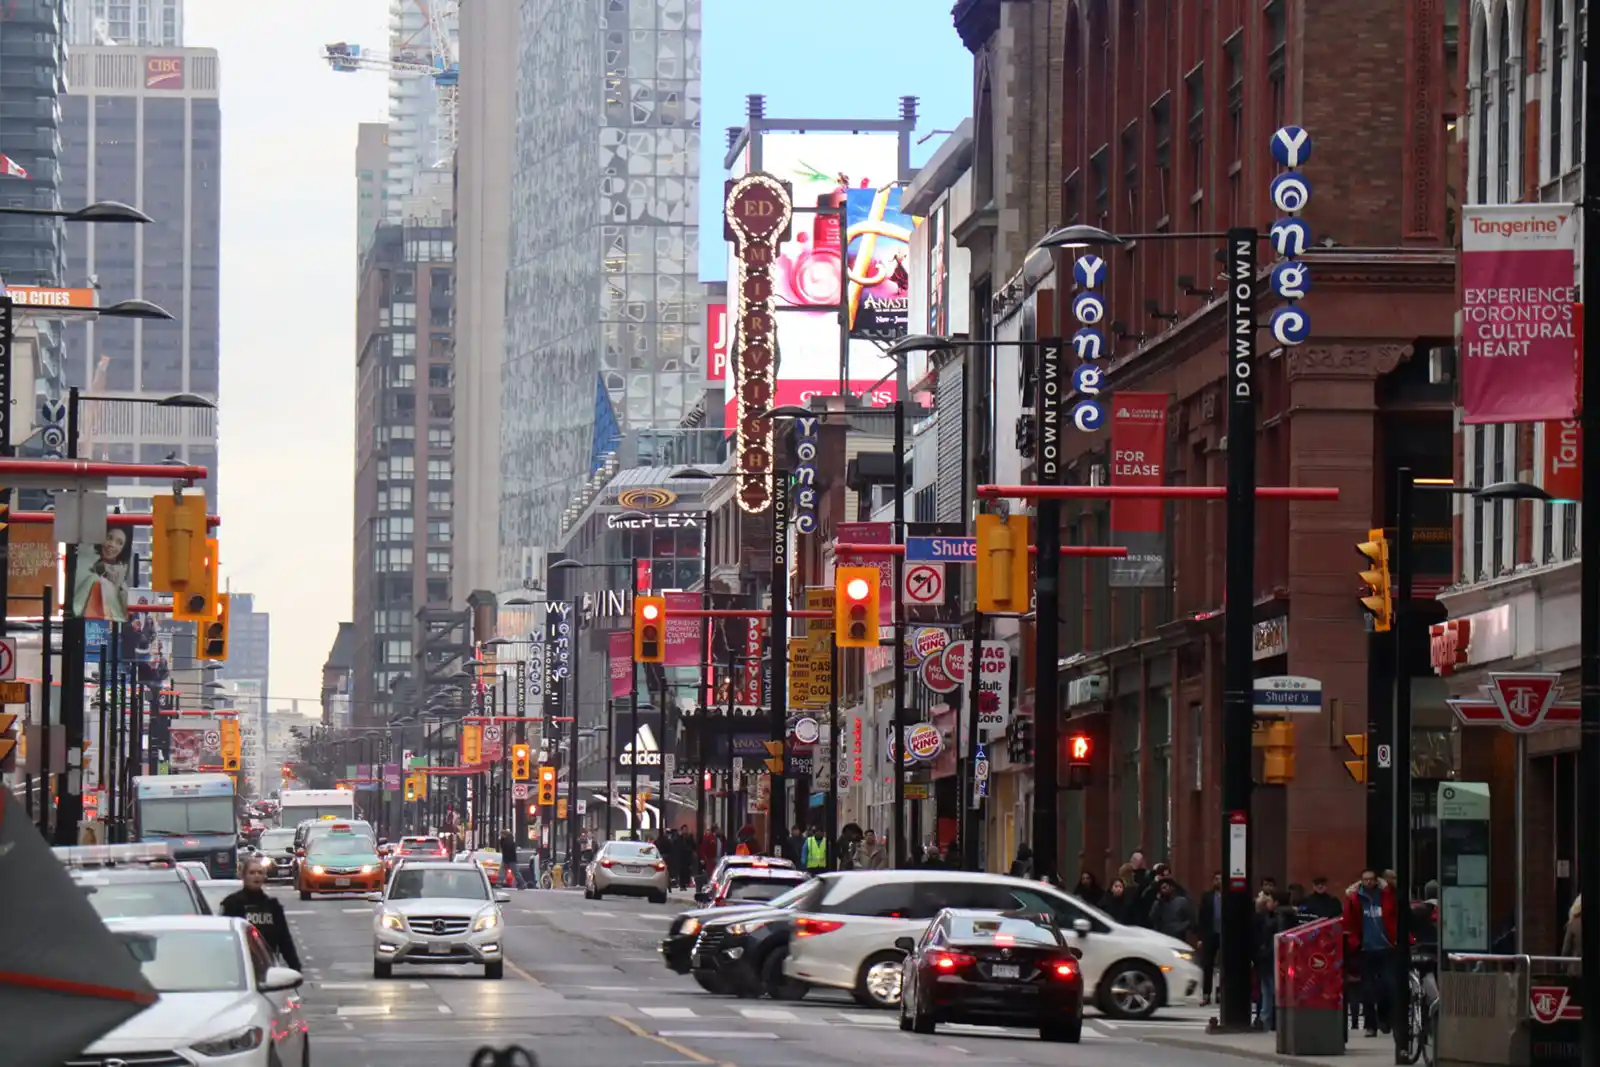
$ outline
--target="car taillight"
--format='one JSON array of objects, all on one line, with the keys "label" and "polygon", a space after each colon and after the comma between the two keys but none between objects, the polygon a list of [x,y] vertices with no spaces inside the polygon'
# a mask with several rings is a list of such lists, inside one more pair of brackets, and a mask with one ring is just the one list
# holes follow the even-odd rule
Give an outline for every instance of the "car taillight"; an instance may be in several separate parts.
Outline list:
[{"label": "car taillight", "polygon": [[666,870],[666,864],[663,862],[658,862],[654,864],[654,869],[657,871],[662,871]]},{"label": "car taillight", "polygon": [[844,923],[839,921],[815,919],[804,917],[795,920],[794,937],[806,937],[829,933],[841,929]]},{"label": "car taillight", "polygon": [[965,953],[937,952],[931,955],[931,963],[939,971],[949,972],[972,965],[975,961],[974,957]]},{"label": "car taillight", "polygon": [[600,865],[604,868],[608,869],[613,866],[613,861],[607,859],[601,861]]},{"label": "car taillight", "polygon": [[1059,960],[1049,965],[1047,972],[1054,978],[1069,980],[1077,976],[1077,967],[1075,961],[1069,960]]}]

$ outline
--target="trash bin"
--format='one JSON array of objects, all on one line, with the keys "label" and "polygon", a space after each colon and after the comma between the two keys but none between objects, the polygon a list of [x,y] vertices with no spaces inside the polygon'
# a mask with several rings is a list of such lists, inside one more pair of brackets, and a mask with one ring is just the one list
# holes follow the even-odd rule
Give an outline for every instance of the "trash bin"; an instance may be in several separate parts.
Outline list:
[{"label": "trash bin", "polygon": [[1274,946],[1277,997],[1276,1008],[1276,1050],[1279,1054],[1299,1056],[1331,1056],[1345,1053],[1348,1026],[1344,1001],[1344,929],[1342,919],[1326,919],[1302,925],[1275,936]]}]

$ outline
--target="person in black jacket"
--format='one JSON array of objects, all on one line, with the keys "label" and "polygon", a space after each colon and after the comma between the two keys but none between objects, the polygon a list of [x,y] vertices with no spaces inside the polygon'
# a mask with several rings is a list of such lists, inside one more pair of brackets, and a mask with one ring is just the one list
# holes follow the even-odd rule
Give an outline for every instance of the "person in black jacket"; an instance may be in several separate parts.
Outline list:
[{"label": "person in black jacket", "polygon": [[243,888],[223,899],[221,907],[223,915],[247,920],[254,926],[267,945],[291,968],[301,971],[301,964],[281,902],[265,893],[266,873],[264,862],[253,858],[241,873]]}]

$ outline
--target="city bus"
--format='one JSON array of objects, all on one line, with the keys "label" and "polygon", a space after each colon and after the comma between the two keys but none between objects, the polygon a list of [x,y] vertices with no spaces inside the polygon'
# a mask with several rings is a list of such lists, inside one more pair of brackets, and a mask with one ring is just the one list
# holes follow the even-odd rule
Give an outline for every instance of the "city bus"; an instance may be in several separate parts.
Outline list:
[{"label": "city bus", "polygon": [[296,828],[302,821],[327,818],[332,819],[352,820],[356,817],[355,792],[347,789],[302,789],[281,791],[278,825],[286,829]]},{"label": "city bus", "polygon": [[135,778],[134,838],[140,842],[169,842],[176,861],[196,861],[204,863],[213,878],[228,879],[237,877],[238,823],[235,787],[231,776],[219,773],[198,773],[139,776]]}]

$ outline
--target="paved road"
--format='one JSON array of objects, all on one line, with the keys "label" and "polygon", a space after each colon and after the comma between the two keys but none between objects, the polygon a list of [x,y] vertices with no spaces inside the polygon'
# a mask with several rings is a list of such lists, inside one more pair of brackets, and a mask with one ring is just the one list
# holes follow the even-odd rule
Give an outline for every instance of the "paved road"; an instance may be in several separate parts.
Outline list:
[{"label": "paved road", "polygon": [[1031,1033],[949,1026],[931,1038],[901,1033],[892,1014],[864,1010],[847,997],[816,994],[794,1005],[714,997],[663,968],[655,948],[677,908],[627,900],[585,901],[578,892],[524,891],[506,907],[508,962],[503,981],[486,981],[475,969],[447,966],[400,969],[392,981],[372,980],[370,905],[357,900],[284,901],[308,975],[304,995],[316,1067],[465,1067],[479,1046],[520,1043],[537,1053],[541,1067],[888,1067],[928,1062],[949,1063],[1147,1067],[1239,1067],[1239,1059],[1148,1044],[1141,1037],[1200,1035],[1206,1012],[1190,1007],[1143,1025],[1090,1018],[1078,1049],[1043,1044]]}]

